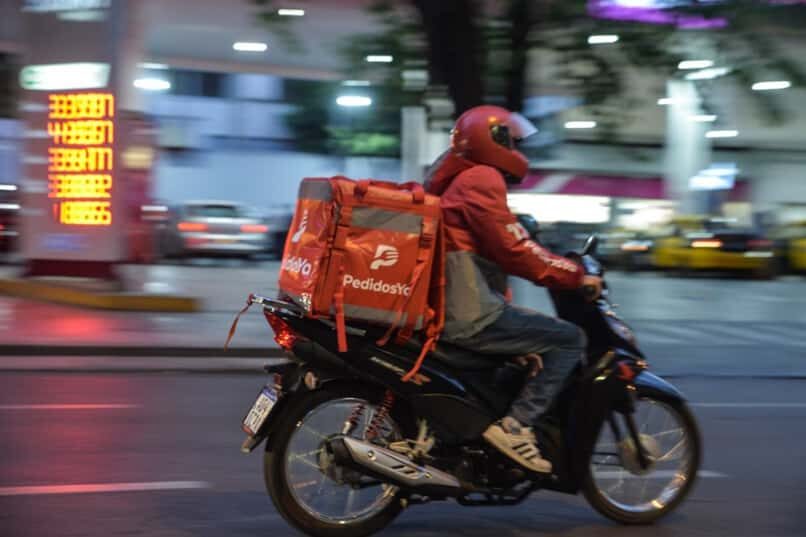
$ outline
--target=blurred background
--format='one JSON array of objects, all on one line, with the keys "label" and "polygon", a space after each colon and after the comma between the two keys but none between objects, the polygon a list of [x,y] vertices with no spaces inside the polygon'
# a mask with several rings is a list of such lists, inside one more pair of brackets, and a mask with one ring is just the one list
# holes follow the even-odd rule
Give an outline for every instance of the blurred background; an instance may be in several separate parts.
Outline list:
[{"label": "blurred background", "polygon": [[[421,181],[427,167],[447,148],[454,118],[475,104],[492,103],[520,111],[541,129],[528,145],[529,175],[509,193],[509,205],[534,238],[558,253],[580,248],[587,234],[598,232],[611,290],[656,372],[672,377],[691,397],[706,436],[705,470],[691,500],[663,527],[664,535],[803,536],[806,346],[806,0],[1,0],[0,5],[0,434],[0,503],[0,535],[222,535],[291,534],[263,497],[258,458],[237,458],[240,419],[262,383],[261,366],[282,356],[260,314],[246,314],[230,352],[221,351],[232,318],[249,292],[272,294],[300,180],[313,175]],[[605,523],[576,502],[549,495],[518,509],[472,518],[456,507],[427,506],[391,528],[392,535],[612,535],[625,531]],[[515,301],[552,313],[544,291],[515,279]]]},{"label": "blurred background", "polygon": [[[129,246],[113,261],[167,260],[228,253],[257,257],[279,254],[302,176],[335,175],[421,180],[425,167],[446,148],[453,117],[470,107],[487,101],[521,111],[538,125],[541,133],[530,145],[531,171],[526,181],[509,195],[512,209],[536,220],[544,243],[564,252],[593,230],[606,237],[606,255],[612,266],[670,271],[735,270],[766,277],[806,270],[806,212],[804,82],[802,1],[761,2],[628,0],[475,2],[305,1],[290,9],[284,2],[196,0],[191,11],[182,0],[144,1],[113,10],[108,2],[8,2],[0,15],[0,172],[2,245],[13,261],[47,254],[22,251],[20,200],[38,189],[29,167],[37,160],[25,141],[28,96],[54,90],[75,91],[67,81],[83,76],[80,71],[58,71],[53,49],[74,62],[98,57],[99,40],[66,53],[56,36],[70,43],[86,28],[106,27],[115,19],[126,28],[103,36],[124,43],[107,58],[114,74],[107,87],[117,94],[117,109],[136,110],[154,133],[143,146],[148,149],[142,189],[114,185],[122,198],[139,198],[141,213],[125,215]],[[43,42],[36,30],[46,16],[59,34]],[[199,238],[204,230],[224,234],[216,245]],[[232,225],[210,230],[204,221],[230,218]]]}]

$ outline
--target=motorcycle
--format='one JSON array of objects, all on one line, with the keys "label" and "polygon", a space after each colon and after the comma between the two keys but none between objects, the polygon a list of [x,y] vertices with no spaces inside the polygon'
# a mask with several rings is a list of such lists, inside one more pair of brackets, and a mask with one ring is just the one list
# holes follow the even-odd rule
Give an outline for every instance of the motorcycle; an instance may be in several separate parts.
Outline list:
[{"label": "motorcycle", "polygon": [[[534,425],[542,455],[553,464],[551,474],[536,474],[519,466],[482,439],[484,429],[504,415],[526,380],[527,370],[506,357],[489,357],[440,343],[410,382],[401,382],[420,352],[416,341],[378,346],[385,328],[352,324],[348,329],[349,353],[339,354],[333,322],[309,318],[292,302],[252,295],[249,302],[260,305],[279,345],[290,353],[290,362],[265,368],[271,378],[241,423],[247,435],[241,450],[247,454],[265,441],[264,482],[276,508],[291,525],[314,537],[359,537],[382,530],[407,506],[451,499],[466,507],[516,505],[540,489],[572,494],[582,493],[592,507],[606,517],[624,524],[650,524],[675,509],[691,490],[701,461],[701,444],[697,423],[680,391],[651,372],[630,328],[615,312],[605,283],[601,296],[593,300],[580,291],[551,292],[558,316],[580,326],[588,336],[588,352],[543,416]],[[591,236],[578,258],[589,274],[604,276],[604,270],[594,257],[597,239]]]}]

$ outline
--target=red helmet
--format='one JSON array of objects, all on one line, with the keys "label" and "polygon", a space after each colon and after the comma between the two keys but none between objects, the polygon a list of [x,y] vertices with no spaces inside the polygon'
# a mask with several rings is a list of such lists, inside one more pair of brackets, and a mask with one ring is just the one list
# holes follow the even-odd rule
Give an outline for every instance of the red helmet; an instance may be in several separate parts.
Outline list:
[{"label": "red helmet", "polygon": [[473,162],[494,167],[520,181],[528,172],[528,159],[514,147],[516,143],[537,132],[533,124],[519,114],[497,106],[483,105],[466,111],[458,119],[452,132],[451,147],[453,152]]}]

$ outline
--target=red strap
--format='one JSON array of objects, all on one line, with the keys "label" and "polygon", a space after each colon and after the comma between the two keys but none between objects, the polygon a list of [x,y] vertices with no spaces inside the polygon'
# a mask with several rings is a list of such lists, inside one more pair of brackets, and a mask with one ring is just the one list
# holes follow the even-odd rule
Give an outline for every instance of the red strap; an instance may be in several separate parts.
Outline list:
[{"label": "red strap", "polygon": [[346,352],[348,349],[346,337],[346,325],[344,307],[344,300],[343,285],[342,288],[334,294],[334,302],[336,314],[336,326],[338,351],[342,353]]},{"label": "red strap", "polygon": [[344,306],[344,277],[345,273],[344,260],[344,250],[333,249],[332,262],[338,267],[336,289],[333,295],[333,304],[335,311],[336,328],[338,349],[342,353],[348,350],[346,335],[346,322]]},{"label": "red strap", "polygon": [[395,183],[384,181],[380,181],[365,179],[357,182],[355,188],[355,193],[357,197],[363,197],[367,193],[370,186],[391,190],[411,191],[413,202],[419,204],[425,202],[425,192],[422,184],[413,181],[405,183]]},{"label": "red strap", "polygon": [[347,352],[348,348],[346,334],[346,321],[344,307],[345,246],[349,231],[352,218],[352,207],[348,205],[341,207],[340,218],[333,241],[331,261],[334,267],[338,267],[336,289],[333,295],[333,305],[335,309],[335,316],[338,348],[339,352]]},{"label": "red strap", "polygon": [[422,365],[427,354],[436,346],[437,336],[433,336],[427,339],[422,348],[421,352],[411,370],[406,375],[401,378],[403,382],[410,382],[418,372]]},{"label": "red strap", "polygon": [[[432,238],[426,234],[421,237],[420,247],[411,279],[408,285],[411,290],[408,296],[400,295],[400,303],[395,309],[395,317],[389,328],[382,338],[377,341],[378,345],[383,346],[388,342],[392,334],[397,327],[410,301],[414,295],[414,291],[420,280],[424,272],[430,256],[430,242]],[[407,319],[407,324],[412,324],[416,323],[416,319]]]},{"label": "red strap", "polygon": [[224,346],[224,349],[227,350],[231,341],[236,333],[238,323],[242,315],[251,307],[253,295],[250,294],[247,300],[246,306],[238,313],[234,319]]}]

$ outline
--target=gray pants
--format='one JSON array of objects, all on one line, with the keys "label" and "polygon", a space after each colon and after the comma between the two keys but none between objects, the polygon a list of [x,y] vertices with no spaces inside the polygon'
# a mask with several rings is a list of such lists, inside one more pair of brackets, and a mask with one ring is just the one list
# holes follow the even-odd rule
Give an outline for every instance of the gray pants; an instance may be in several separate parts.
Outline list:
[{"label": "gray pants", "polygon": [[537,377],[529,379],[518,397],[513,403],[509,414],[522,424],[528,426],[534,424],[537,418],[544,413],[570,373],[583,356],[586,345],[586,337],[580,328],[574,324],[527,309],[509,305],[496,321],[471,337],[451,341],[451,343],[486,355],[516,356],[536,353],[542,356],[544,369]]}]

